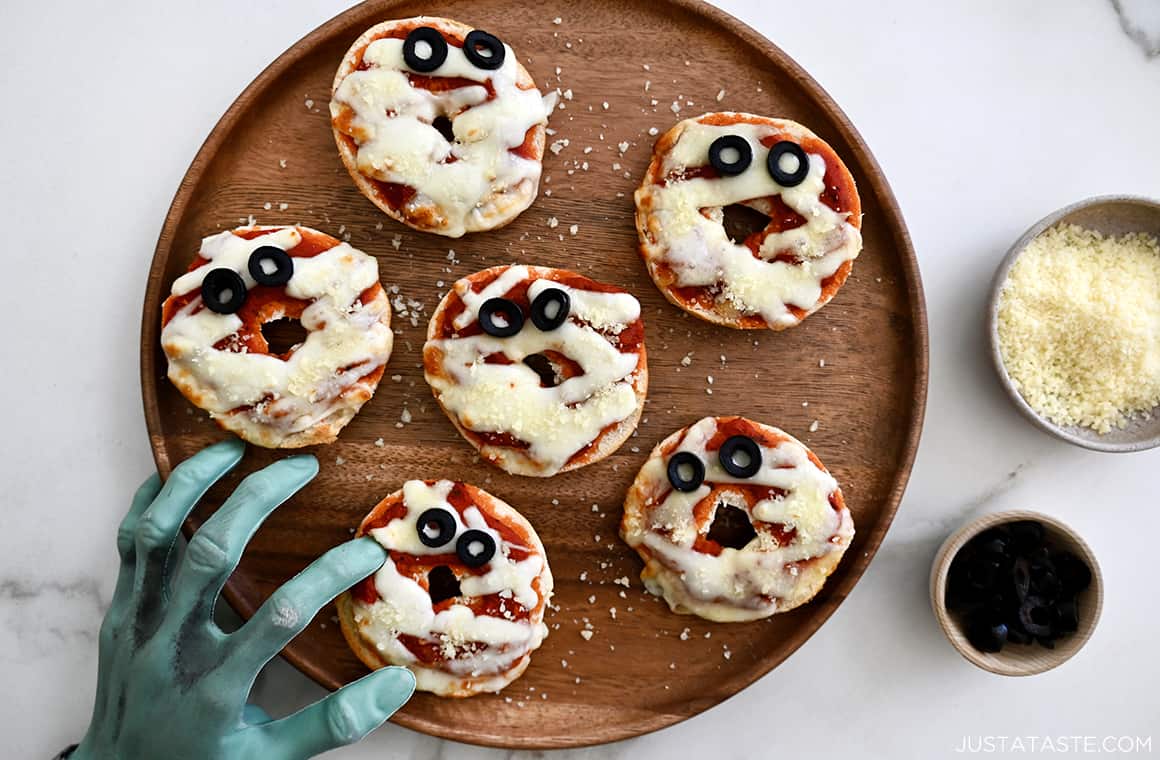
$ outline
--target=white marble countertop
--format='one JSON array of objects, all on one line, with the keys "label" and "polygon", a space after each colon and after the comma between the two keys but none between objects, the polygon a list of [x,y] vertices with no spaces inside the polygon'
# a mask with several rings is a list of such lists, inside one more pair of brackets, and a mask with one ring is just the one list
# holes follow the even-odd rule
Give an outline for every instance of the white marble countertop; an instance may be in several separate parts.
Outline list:
[{"label": "white marble countertop", "polygon": [[[983,307],[991,274],[1010,242],[1040,216],[1073,200],[1104,193],[1160,194],[1160,1],[1119,0],[1125,23],[1109,0],[1006,1],[992,0],[816,0],[810,3],[724,0],[719,4],[773,39],[817,78],[858,126],[894,185],[918,252],[928,300],[932,371],[925,431],[911,483],[893,528],[860,585],[822,630],[781,667],[735,698],[683,724],[644,738],[559,757],[856,756],[951,757],[965,736],[1149,736],[1160,730],[1160,661],[1154,644],[1160,616],[1148,539],[1160,535],[1155,475],[1160,451],[1109,456],[1071,448],[1032,429],[1001,393],[984,352]],[[1,217],[6,229],[2,393],[9,420],[0,455],[5,494],[0,543],[0,728],[10,757],[47,757],[82,733],[88,719],[95,679],[95,634],[115,576],[114,530],[133,489],[152,467],[140,409],[137,338],[143,277],[170,199],[193,154],[222,111],[257,72],[300,36],[342,8],[333,0],[76,3],[42,0],[6,4],[0,34],[7,107],[0,128]],[[978,512],[1019,506],[1047,511],[1077,526],[1099,555],[1107,583],[1103,617],[1088,647],[1058,671],[1023,680],[990,676],[961,660],[942,637],[927,605],[927,572],[937,543],[960,522]],[[494,751],[446,743],[391,726],[337,757],[499,757]],[[280,660],[260,679],[257,699],[282,713],[322,692]]]}]

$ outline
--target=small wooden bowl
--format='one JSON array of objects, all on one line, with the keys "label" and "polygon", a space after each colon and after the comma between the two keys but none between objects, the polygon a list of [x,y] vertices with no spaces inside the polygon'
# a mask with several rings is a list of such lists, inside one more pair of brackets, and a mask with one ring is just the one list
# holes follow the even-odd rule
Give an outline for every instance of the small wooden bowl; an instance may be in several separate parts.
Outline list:
[{"label": "small wooden bowl", "polygon": [[1153,409],[1149,415],[1131,420],[1126,427],[1101,434],[1083,426],[1060,426],[1041,415],[1027,403],[1017,389],[1004,364],[998,332],[998,316],[1002,290],[1011,269],[1028,244],[1046,230],[1058,224],[1074,224],[1112,237],[1140,231],[1160,238],[1160,201],[1140,196],[1110,195],[1090,198],[1059,209],[1040,220],[1025,232],[1012,246],[998,268],[992,282],[988,310],[988,327],[992,360],[1001,384],[1019,411],[1040,429],[1071,444],[1098,451],[1122,453],[1140,451],[1160,446],[1160,408]]},{"label": "small wooden bowl", "polygon": [[[942,630],[959,654],[978,667],[996,674],[1008,676],[1025,676],[1038,674],[1053,669],[1075,655],[1090,638],[1101,613],[1103,597],[1102,575],[1095,556],[1088,544],[1070,527],[1056,519],[1033,511],[1014,510],[984,515],[966,524],[948,537],[935,555],[930,578],[931,605]],[[1043,524],[1049,541],[1057,547],[1071,551],[1086,563],[1092,574],[1092,584],[1077,596],[1079,623],[1077,631],[1056,641],[1055,649],[1047,649],[1036,643],[1029,645],[1008,644],[1001,652],[991,653],[977,651],[967,640],[960,618],[946,610],[945,599],[947,575],[953,558],[969,540],[983,531],[994,526],[1020,520],[1033,520]]]}]

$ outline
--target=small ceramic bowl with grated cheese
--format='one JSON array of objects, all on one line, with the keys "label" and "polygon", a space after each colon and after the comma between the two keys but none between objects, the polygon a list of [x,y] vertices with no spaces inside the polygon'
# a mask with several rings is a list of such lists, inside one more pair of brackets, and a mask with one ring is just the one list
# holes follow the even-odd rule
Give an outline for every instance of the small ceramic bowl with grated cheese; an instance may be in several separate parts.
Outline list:
[{"label": "small ceramic bowl with grated cheese", "polygon": [[1160,211],[1160,201],[1136,196],[1100,196],[1067,206],[1038,221],[1014,243],[994,275],[988,312],[991,355],[1001,383],[1018,409],[1039,428],[1068,443],[1103,452],[1134,452],[1160,446],[1160,329]]}]

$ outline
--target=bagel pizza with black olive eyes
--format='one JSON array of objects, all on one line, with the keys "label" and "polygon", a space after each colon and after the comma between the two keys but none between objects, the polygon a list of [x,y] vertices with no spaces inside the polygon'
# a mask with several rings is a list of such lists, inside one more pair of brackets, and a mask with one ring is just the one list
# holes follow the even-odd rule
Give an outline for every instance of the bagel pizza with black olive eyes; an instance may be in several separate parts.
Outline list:
[{"label": "bagel pizza with black olive eyes", "polygon": [[639,301],[629,293],[566,270],[514,265],[489,268],[457,281],[432,315],[424,348],[425,375],[435,397],[462,435],[487,459],[512,474],[544,477],[585,466],[612,453],[633,433],[642,410],[647,389],[648,373]]},{"label": "bagel pizza with black olive eyes", "polygon": [[491,34],[445,18],[419,17],[380,23],[366,31],[349,49],[334,79],[330,109],[333,131],[343,161],[360,191],[388,215],[415,229],[457,238],[469,232],[494,229],[510,222],[535,200],[541,173],[547,121],[555,103],[555,92],[544,98],[510,47]]},{"label": "bagel pizza with black olive eyes", "polygon": [[[389,303],[380,283],[376,259],[322,232],[301,226],[255,226],[226,231],[205,238],[187,273],[176,279],[162,310],[161,344],[168,361],[168,379],[194,404],[207,412],[221,427],[260,447],[291,448],[331,442],[374,393],[393,347]],[[307,333],[304,340],[281,353],[273,353],[262,330],[264,324],[285,318],[299,321]]]},{"label": "bagel pizza with black olive eyes", "polygon": [[[657,140],[650,165],[634,199],[641,254],[656,285],[671,302],[701,319],[735,328],[781,330],[795,325],[830,301],[845,281],[862,246],[860,201],[853,177],[832,148],[804,126],[789,120],[728,112],[707,114],[678,123]],[[764,228],[735,243],[724,227],[724,208],[740,204],[769,217]]]},{"label": "bagel pizza with black olive eyes", "polygon": [[337,599],[340,624],[350,647],[368,667],[405,666],[415,674],[418,689],[442,696],[461,697],[500,690],[520,676],[549,632],[542,619],[552,594],[553,580],[541,540],[526,519],[503,501],[473,486],[461,482],[412,480],[378,504],[358,527],[357,536],[369,535],[387,551],[388,559],[377,572]]},{"label": "bagel pizza with black olive eyes", "polygon": [[620,536],[640,554],[645,564],[640,578],[651,593],[664,598],[672,610],[719,622],[751,621],[790,610],[812,599],[838,564],[853,538],[854,525],[837,483],[810,449],[779,429],[740,417],[707,417],[667,437],[652,452],[627,494]]}]

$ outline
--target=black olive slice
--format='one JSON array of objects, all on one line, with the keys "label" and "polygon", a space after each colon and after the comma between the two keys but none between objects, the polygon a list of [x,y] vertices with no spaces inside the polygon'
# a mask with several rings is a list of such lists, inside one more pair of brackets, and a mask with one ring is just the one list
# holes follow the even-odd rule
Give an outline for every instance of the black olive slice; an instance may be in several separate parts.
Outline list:
[{"label": "black olive slice", "polygon": [[[431,27],[424,27],[414,28],[407,36],[403,45],[403,51],[404,61],[409,68],[419,73],[429,73],[435,71],[445,62],[448,52],[448,46],[446,41],[438,30]],[[425,43],[425,47],[421,47],[419,43]]]},{"label": "black olive slice", "polygon": [[457,541],[456,552],[461,562],[472,568],[479,567],[490,561],[496,552],[496,543],[490,534],[481,530],[472,529],[464,532]]},{"label": "black olive slice", "polygon": [[1029,634],[1037,638],[1052,636],[1052,624],[1055,615],[1050,605],[1044,600],[1035,596],[1029,596],[1023,602],[1019,609],[1018,618],[1023,629]]},{"label": "black olive slice", "polygon": [[1054,631],[1059,634],[1072,633],[1078,629],[1079,619],[1077,601],[1073,598],[1067,598],[1057,602],[1054,609],[1055,616],[1053,626]]},{"label": "black olive slice", "polygon": [[1073,594],[1084,590],[1090,585],[1092,577],[1091,570],[1080,558],[1073,554],[1065,551],[1057,554],[1052,557],[1057,576],[1064,592]]},{"label": "black olive slice", "polygon": [[[718,171],[721,175],[732,176],[740,174],[748,168],[752,161],[752,148],[746,139],[738,135],[726,135],[716,139],[710,144],[708,157],[711,166]],[[735,152],[737,157],[723,155],[726,151]]]},{"label": "black olive slice", "polygon": [[985,614],[981,614],[972,617],[968,622],[965,631],[968,640],[974,648],[982,652],[999,652],[1007,642],[1010,628],[1003,622],[997,621]]},{"label": "black olive slice", "polygon": [[230,268],[217,268],[210,271],[205,277],[202,283],[201,294],[204,304],[212,311],[219,314],[231,314],[237,312],[245,302],[247,294],[245,283],[239,274]]},{"label": "black olive slice", "polygon": [[984,607],[996,619],[1005,619],[1016,612],[1019,604],[1018,600],[1014,600],[1011,595],[1002,593],[993,593],[988,599]]},{"label": "black olive slice", "polygon": [[719,460],[722,466],[729,475],[738,478],[750,478],[760,470],[762,463],[762,455],[758,445],[750,436],[736,435],[726,439],[719,449]]},{"label": "black olive slice", "polygon": [[692,492],[702,485],[705,475],[705,466],[699,457],[690,452],[682,451],[675,454],[670,458],[667,467],[667,474],[669,482],[677,491],[686,492]]},{"label": "black olive slice", "polygon": [[979,549],[980,553],[1002,557],[1008,557],[1010,553],[1009,541],[1005,537],[999,536],[995,536],[982,543]]},{"label": "black olive slice", "polygon": [[555,330],[563,324],[568,318],[570,306],[570,298],[566,291],[558,288],[547,288],[532,301],[530,310],[532,323],[540,330],[546,332]]},{"label": "black olive slice", "polygon": [[506,52],[503,43],[496,37],[481,30],[474,30],[464,37],[463,51],[470,62],[478,68],[488,70],[498,69],[503,65]]},{"label": "black olive slice", "polygon": [[1014,591],[1017,598],[1021,601],[1029,594],[1031,585],[1030,564],[1026,558],[1021,557],[1015,560],[1012,570],[1012,578]]},{"label": "black olive slice", "polygon": [[966,609],[980,600],[981,596],[970,582],[970,567],[976,556],[971,550],[969,544],[954,556],[948,571],[946,601],[948,608],[954,610]]},{"label": "black olive slice", "polygon": [[[767,168],[773,180],[783,187],[794,187],[802,183],[809,173],[809,159],[804,150],[796,143],[789,141],[781,141],[772,146],[767,158]],[[797,166],[791,171],[784,170],[781,165],[784,156],[791,156],[797,159]]]},{"label": "black olive slice", "polygon": [[1044,526],[1040,523],[1030,520],[1021,520],[1009,524],[1012,546],[1015,552],[1029,555],[1042,547],[1046,538]]},{"label": "black olive slice", "polygon": [[[525,318],[523,313],[518,304],[508,299],[502,298],[492,298],[487,300],[481,305],[478,316],[481,327],[484,332],[495,337],[510,337],[519,333],[524,324]],[[502,323],[496,320],[497,315],[503,319]]]},{"label": "black olive slice", "polygon": [[989,542],[993,540],[998,539],[1008,542],[1010,541],[1010,531],[1007,524],[999,524],[983,531],[969,541],[969,545],[981,545]]},{"label": "black olive slice", "polygon": [[419,539],[427,547],[436,548],[448,544],[455,536],[457,525],[455,518],[448,510],[436,507],[426,510],[420,515],[416,524],[416,528]]},{"label": "black olive slice", "polygon": [[1032,561],[1030,565],[1030,593],[1038,596],[1046,601],[1053,601],[1060,596],[1061,585],[1053,567],[1048,563],[1039,563]]},{"label": "black olive slice", "polygon": [[[251,276],[258,284],[266,286],[282,286],[289,282],[293,274],[294,266],[292,258],[282,249],[275,246],[267,245],[256,248],[251,254],[248,261],[248,270]],[[272,271],[267,271],[267,265],[272,265]]]},{"label": "black olive slice", "polygon": [[994,587],[997,578],[1001,569],[1001,563],[995,558],[977,554],[974,559],[967,564],[966,571],[966,580],[968,587],[979,593],[988,592]]},{"label": "black olive slice", "polygon": [[1008,623],[1008,641],[1016,644],[1027,645],[1033,643],[1034,639],[1019,627],[1017,619]]}]

